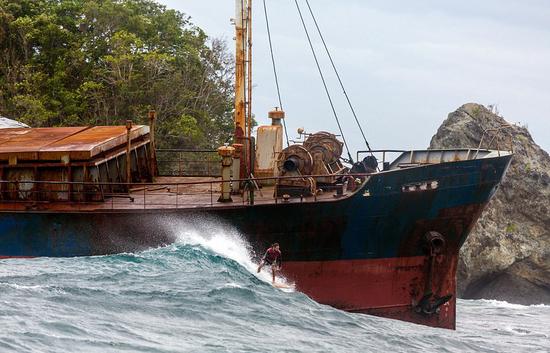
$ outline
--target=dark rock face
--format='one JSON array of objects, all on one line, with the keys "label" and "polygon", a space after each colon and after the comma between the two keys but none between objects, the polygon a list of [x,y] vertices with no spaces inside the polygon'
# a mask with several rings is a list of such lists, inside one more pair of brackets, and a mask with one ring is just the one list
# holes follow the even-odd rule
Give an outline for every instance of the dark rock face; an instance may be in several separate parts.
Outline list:
[{"label": "dark rock face", "polygon": [[550,303],[550,156],[535,143],[526,128],[509,124],[503,119],[484,106],[470,103],[464,105],[448,116],[431,140],[430,148],[477,148],[485,130],[508,126],[500,138],[492,138],[493,134],[485,137],[482,147],[505,150],[509,149],[511,136],[515,155],[509,170],[501,186],[478,222],[461,250],[458,272],[459,295],[465,298],[480,298],[504,300],[515,303],[528,304]]}]

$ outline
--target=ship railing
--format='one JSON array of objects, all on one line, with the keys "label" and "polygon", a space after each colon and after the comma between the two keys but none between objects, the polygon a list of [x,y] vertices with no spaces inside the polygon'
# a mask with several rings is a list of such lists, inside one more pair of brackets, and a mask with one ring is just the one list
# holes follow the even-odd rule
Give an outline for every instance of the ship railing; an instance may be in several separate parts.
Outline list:
[{"label": "ship railing", "polygon": [[503,124],[495,128],[485,129],[480,140],[474,159],[478,157],[479,151],[483,149],[483,146],[488,149],[495,148],[499,157],[501,154],[501,148],[508,148],[505,151],[512,153],[514,152],[513,141],[512,129],[512,125],[507,124]]},{"label": "ship railing", "polygon": [[210,177],[217,177],[221,176],[221,159],[216,150],[204,149],[157,149],[156,154],[158,176],[173,176]]},{"label": "ship railing", "polygon": [[[207,180],[198,180],[175,182],[139,183],[79,182],[59,181],[35,181],[31,180],[9,181],[0,181],[0,210],[38,211],[42,210],[55,211],[127,210],[140,209],[173,209],[238,205],[248,205],[274,203],[296,203],[316,201],[320,199],[331,200],[351,194],[372,174],[364,173],[347,174],[342,184],[338,184],[332,189],[318,190],[312,194],[299,196],[278,195],[274,186],[258,187],[265,182],[276,183],[281,179],[327,178],[327,175],[290,176],[235,179],[223,181],[219,178],[211,178]],[[222,183],[229,183],[236,190],[232,197],[232,202],[219,202]],[[129,190],[125,192],[115,192],[110,190]],[[338,178],[343,175],[333,175]]]},{"label": "ship railing", "polygon": [[452,161],[477,159],[482,151],[484,156],[494,150],[494,153],[500,157],[503,151],[513,153],[513,139],[511,134],[505,135],[510,126],[503,126],[499,128],[485,130],[478,146],[474,148],[438,149],[414,150],[385,149],[371,150],[359,150],[356,155],[357,161],[361,161],[365,155],[371,155],[376,157],[378,165],[378,171],[383,171],[395,168],[404,168],[421,165],[435,164]]}]

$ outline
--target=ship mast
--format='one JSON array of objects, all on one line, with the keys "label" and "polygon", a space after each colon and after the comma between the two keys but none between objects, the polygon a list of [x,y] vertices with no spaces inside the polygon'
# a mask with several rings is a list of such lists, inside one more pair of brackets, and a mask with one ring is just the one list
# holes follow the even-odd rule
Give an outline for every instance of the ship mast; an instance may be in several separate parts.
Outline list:
[{"label": "ship mast", "polygon": [[235,39],[236,43],[235,78],[235,111],[234,115],[235,131],[235,135],[236,141],[243,137],[247,140],[251,135],[252,122],[251,103],[252,87],[251,83],[252,69],[251,63],[252,55],[252,39],[251,14],[252,0],[235,0],[236,7],[235,28],[236,32]]}]

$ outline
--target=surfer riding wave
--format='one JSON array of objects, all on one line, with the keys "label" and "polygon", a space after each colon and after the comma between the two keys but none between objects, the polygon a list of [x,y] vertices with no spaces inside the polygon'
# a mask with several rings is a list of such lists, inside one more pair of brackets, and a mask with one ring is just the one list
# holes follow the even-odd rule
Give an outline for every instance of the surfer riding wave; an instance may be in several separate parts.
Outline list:
[{"label": "surfer riding wave", "polygon": [[282,264],[282,255],[280,249],[279,243],[274,243],[271,247],[267,249],[261,261],[257,270],[258,274],[264,266],[267,265],[271,266],[272,278],[272,283],[275,284],[275,279],[276,271],[280,271]]}]

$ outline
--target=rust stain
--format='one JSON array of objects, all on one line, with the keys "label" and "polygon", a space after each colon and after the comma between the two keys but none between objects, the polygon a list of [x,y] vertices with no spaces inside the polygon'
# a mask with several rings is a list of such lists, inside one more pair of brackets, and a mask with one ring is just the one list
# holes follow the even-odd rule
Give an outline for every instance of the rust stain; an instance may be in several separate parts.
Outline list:
[{"label": "rust stain", "polygon": [[[71,159],[80,160],[89,159],[101,153],[126,143],[126,135],[127,131],[125,126],[97,126],[85,130],[73,135],[53,143],[40,149],[40,159],[45,160],[53,160],[61,158],[62,155],[69,154]],[[130,137],[132,140],[142,136],[149,132],[149,127],[141,125],[134,125],[131,130]]]},{"label": "rust stain", "polygon": [[[84,160],[89,159],[101,153],[126,143],[126,126],[99,126],[97,127],[73,127],[0,129],[0,160],[7,160],[14,156],[19,160],[58,160],[65,156],[75,160]],[[136,139],[149,133],[149,127],[141,125],[137,125],[132,128],[131,139]]]},{"label": "rust stain", "polygon": [[[13,131],[2,131],[4,129],[0,129],[0,140],[4,136],[8,137],[4,142],[0,144],[0,159],[6,160],[11,156],[15,156],[19,159],[33,160],[38,159],[38,153],[41,148],[86,129],[86,127],[65,127],[61,128],[58,127],[54,128],[41,128],[25,129],[30,131],[26,133],[15,136]],[[5,129],[9,130],[13,129]]]}]

